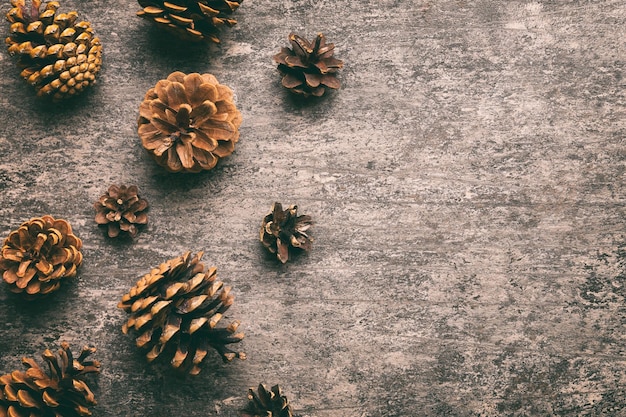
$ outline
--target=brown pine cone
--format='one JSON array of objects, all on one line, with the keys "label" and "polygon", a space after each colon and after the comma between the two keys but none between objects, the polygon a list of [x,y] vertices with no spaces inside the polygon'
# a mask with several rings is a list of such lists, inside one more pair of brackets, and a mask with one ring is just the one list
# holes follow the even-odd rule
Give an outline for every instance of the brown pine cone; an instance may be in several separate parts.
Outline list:
[{"label": "brown pine cone", "polygon": [[131,314],[128,320],[121,329],[125,334],[133,328],[139,336],[136,339],[137,346],[147,352],[146,357],[150,362],[159,357],[168,359],[173,367],[196,376],[201,370],[200,366],[211,347],[218,351],[224,361],[231,361],[236,357],[245,360],[245,353],[232,351],[227,345],[240,342],[244,337],[244,333],[235,333],[239,325],[239,321],[234,321],[225,328],[216,328],[217,324],[234,301],[234,296],[230,294],[230,287],[224,287],[222,282],[217,279],[216,268],[205,269],[205,265],[199,261],[204,253],[200,252],[192,258],[189,252],[163,263],[141,278],[122,299],[118,306]]},{"label": "brown pine cone", "polygon": [[242,118],[233,101],[233,91],[228,87],[220,84],[213,75],[193,73],[187,75],[181,72],[174,72],[168,76],[166,80],[160,80],[155,87],[149,90],[140,106],[140,115],[138,119],[138,133],[144,147],[159,165],[171,172],[198,172],[214,168],[219,159],[231,154],[239,137],[239,128]]},{"label": "brown pine cone", "polygon": [[147,212],[145,212],[148,208],[148,202],[138,196],[138,187],[133,185],[128,187],[124,185],[119,186],[115,185],[110,185],[106,194],[102,195],[94,205],[96,212],[95,220],[98,225],[107,227],[107,233],[109,237],[114,238],[121,234],[135,237],[139,231],[138,227],[146,224],[148,220]]},{"label": "brown pine cone", "polygon": [[235,12],[243,0],[173,0],[169,1],[157,0],[139,0],[139,4],[144,8],[136,14],[153,22],[183,40],[195,42],[204,41],[219,43],[219,35],[221,27],[225,26],[232,27],[238,22],[229,15]]},{"label": "brown pine cone", "polygon": [[86,359],[97,349],[90,347],[83,347],[80,356],[74,359],[68,343],[63,342],[56,355],[51,351],[47,349],[43,352],[42,356],[47,366],[42,369],[32,358],[23,358],[22,362],[28,370],[24,372],[17,370],[11,373],[0,376],[0,416],[17,417],[67,417],[88,416],[92,415],[89,407],[97,404],[94,395],[84,380],[86,374],[100,372],[100,362]]},{"label": "brown pine cone", "polygon": [[280,388],[277,384],[269,390],[262,384],[259,384],[257,391],[259,394],[255,393],[253,387],[248,390],[248,404],[241,412],[241,417],[293,417],[292,409],[286,397],[282,393]]},{"label": "brown pine cone", "polygon": [[48,215],[38,218],[34,218],[24,223],[16,230],[11,232],[4,242],[0,254],[0,273],[12,292],[22,294],[29,299],[41,295],[46,295],[56,290],[60,287],[62,279],[75,276],[77,268],[82,262],[82,255],[80,251],[82,244],[82,240],[73,234],[71,226],[66,220],[56,219]]},{"label": "brown pine cone", "polygon": [[37,90],[39,96],[49,96],[56,100],[68,98],[80,93],[86,88],[96,82],[96,76],[102,66],[102,48],[99,38],[94,35],[94,30],[88,21],[78,21],[78,14],[75,10],[67,13],[56,13],[60,5],[56,1],[26,0],[11,0],[12,7],[6,15],[7,19],[11,24],[9,36],[6,41],[10,55],[18,56],[18,64],[22,69],[20,76]]},{"label": "brown pine cone", "polygon": [[333,57],[334,51],[334,44],[326,44],[324,34],[319,33],[313,43],[295,34],[291,33],[289,37],[292,49],[282,47],[280,52],[273,57],[278,64],[278,69],[283,76],[282,85],[293,93],[300,94],[306,97],[313,96],[322,96],[327,88],[336,89],[340,88],[340,82],[336,77],[337,71],[343,67],[343,62]]},{"label": "brown pine cone", "polygon": [[312,239],[307,233],[307,231],[313,223],[311,217],[307,215],[297,215],[297,205],[292,205],[283,211],[281,203],[275,202],[270,212],[264,217],[260,231],[260,239],[264,246],[272,253],[276,253],[279,260],[283,263],[288,262],[290,248],[298,248],[307,251],[311,249]]}]

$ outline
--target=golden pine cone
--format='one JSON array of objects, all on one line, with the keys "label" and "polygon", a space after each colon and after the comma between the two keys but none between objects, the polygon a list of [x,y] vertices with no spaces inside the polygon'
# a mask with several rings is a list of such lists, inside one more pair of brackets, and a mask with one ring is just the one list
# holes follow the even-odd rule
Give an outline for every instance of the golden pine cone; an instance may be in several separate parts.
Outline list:
[{"label": "golden pine cone", "polygon": [[272,253],[276,253],[279,260],[285,264],[288,260],[290,247],[302,249],[306,251],[310,250],[312,242],[312,238],[307,234],[307,231],[313,223],[311,217],[307,215],[297,215],[297,205],[292,205],[283,211],[281,203],[275,202],[270,212],[263,219],[260,231],[260,239],[264,246]]},{"label": "golden pine cone", "polygon": [[124,185],[119,186],[115,185],[111,185],[105,194],[100,197],[98,201],[93,204],[96,211],[95,222],[101,226],[106,226],[107,230],[107,235],[112,238],[124,234],[135,237],[139,231],[138,227],[147,224],[148,218],[146,211],[148,208],[148,202],[138,196],[138,187],[133,185],[128,187]]},{"label": "golden pine cone", "polygon": [[214,75],[193,73],[187,75],[181,72],[174,72],[168,76],[166,80],[161,80],[147,92],[139,110],[138,133],[143,146],[158,163],[170,172],[198,172],[214,168],[219,159],[231,154],[239,137],[239,127],[243,118],[233,102],[233,92],[229,87],[219,84]]},{"label": "golden pine cone", "polygon": [[230,287],[225,287],[217,278],[215,267],[205,270],[204,264],[200,262],[203,253],[199,252],[192,259],[190,251],[181,256],[163,263],[142,277],[130,291],[124,295],[118,307],[130,313],[130,317],[121,329],[125,335],[132,328],[140,335],[136,339],[137,346],[147,351],[146,357],[150,362],[158,358],[169,358],[171,365],[175,368],[193,375],[198,374],[201,370],[200,366],[212,346],[219,353],[224,361],[231,361],[236,357],[245,360],[245,353],[232,351],[227,345],[240,342],[244,337],[244,333],[235,333],[239,325],[239,321],[234,321],[224,328],[216,328],[217,324],[234,301],[234,296],[230,294]]},{"label": "golden pine cone", "polygon": [[245,408],[241,412],[241,417],[293,417],[292,409],[286,397],[282,393],[280,388],[277,384],[269,390],[262,384],[259,384],[257,391],[259,393],[255,393],[253,387],[248,390],[248,403]]},{"label": "golden pine cone", "polygon": [[0,271],[5,282],[9,284],[11,292],[21,293],[28,298],[33,298],[40,295],[46,295],[56,290],[61,286],[61,279],[75,277],[77,268],[82,262],[82,255],[80,251],[82,244],[82,240],[73,234],[71,226],[65,219],[55,219],[51,216],[46,215],[40,218],[34,218],[24,223],[16,230],[11,232],[4,242],[0,254]]},{"label": "golden pine cone", "polygon": [[327,88],[336,89],[340,88],[340,82],[336,77],[337,71],[343,67],[343,62],[333,57],[334,51],[334,44],[326,44],[325,37],[322,33],[318,34],[313,43],[295,34],[291,33],[288,38],[293,49],[282,47],[280,52],[273,57],[278,64],[278,69],[283,76],[282,85],[293,93],[300,94],[306,97],[313,96],[322,96]]},{"label": "golden pine cone", "polygon": [[67,342],[63,342],[56,355],[51,351],[47,349],[41,354],[48,367],[42,368],[31,358],[23,358],[22,362],[27,368],[26,372],[16,370],[11,373],[0,376],[0,416],[16,417],[41,416],[71,417],[92,415],[89,407],[97,404],[94,395],[84,380],[86,374],[100,372],[100,362],[86,359],[97,349],[84,346],[78,358],[74,358]]},{"label": "golden pine cone", "polygon": [[155,0],[139,0],[139,5],[144,8],[136,14],[139,16],[145,18],[155,23],[159,26],[169,31],[182,40],[197,42],[201,41],[220,42],[218,37],[221,27],[225,26],[232,27],[238,22],[230,16],[239,7],[243,0],[173,0],[169,1]]},{"label": "golden pine cone", "polygon": [[78,13],[74,11],[66,13],[57,13],[60,4],[56,1],[28,0],[11,0],[12,7],[6,15],[7,19],[11,24],[10,35],[6,40],[10,55],[18,55],[18,65],[23,69],[20,75],[37,90],[38,96],[49,96],[56,100],[64,99],[78,94],[90,85],[94,84],[102,62],[102,48],[99,38],[95,36],[91,24],[86,21],[77,21]]}]

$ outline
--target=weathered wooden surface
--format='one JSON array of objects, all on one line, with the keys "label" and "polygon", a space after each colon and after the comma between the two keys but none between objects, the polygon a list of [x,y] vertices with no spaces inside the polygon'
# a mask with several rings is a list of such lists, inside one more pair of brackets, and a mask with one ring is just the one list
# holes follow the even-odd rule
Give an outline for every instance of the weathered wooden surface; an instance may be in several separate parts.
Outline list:
[{"label": "weathered wooden surface", "polygon": [[[27,304],[1,289],[0,371],[20,368],[20,360],[66,340],[75,345],[96,344],[104,368],[94,387],[99,401],[93,416],[236,416],[250,385],[280,383],[299,414],[312,417],[445,416],[626,416],[625,193],[626,123],[624,85],[626,6],[622,0],[583,1],[246,0],[237,13],[238,25],[224,33],[220,48],[179,48],[133,14],[139,7],[130,0],[65,0],[63,8],[75,8],[92,22],[104,45],[104,67],[97,87],[73,103],[50,109],[21,81],[7,51],[0,52],[0,233],[3,237],[30,217],[48,214],[68,219],[84,242],[85,260],[78,278],[43,303]],[[130,338],[119,332],[125,315],[115,307],[119,299],[143,272],[187,250],[206,250],[205,258],[237,295],[228,317],[241,319],[248,359],[224,365],[215,357],[199,377],[181,380],[145,363]],[[233,89],[244,119],[237,151],[210,173],[192,176],[166,174],[143,153],[135,131],[138,106],[147,89],[174,70],[212,73]],[[345,61],[342,90],[307,105],[291,98],[282,90],[271,56],[286,44],[290,30],[312,38],[320,30],[337,46],[337,57]],[[313,251],[282,267],[267,256],[257,240],[260,221],[275,200],[297,205],[315,218]],[[151,204],[149,225],[133,244],[107,241],[94,224],[92,204],[111,183],[135,183]]]}]

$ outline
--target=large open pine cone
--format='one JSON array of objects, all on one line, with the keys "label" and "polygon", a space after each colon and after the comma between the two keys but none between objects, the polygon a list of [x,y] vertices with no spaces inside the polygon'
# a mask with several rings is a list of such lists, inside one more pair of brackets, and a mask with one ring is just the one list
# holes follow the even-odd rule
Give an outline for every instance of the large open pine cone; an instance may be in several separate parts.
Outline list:
[{"label": "large open pine cone", "polygon": [[248,403],[241,413],[241,417],[293,417],[292,409],[287,399],[282,393],[280,388],[277,384],[269,390],[262,384],[259,384],[256,394],[251,387],[248,392]]},{"label": "large open pine cone", "polygon": [[75,276],[77,268],[82,262],[82,255],[80,251],[82,244],[82,240],[73,234],[70,224],[65,220],[46,215],[40,218],[34,218],[24,223],[16,230],[11,232],[4,242],[0,254],[0,271],[5,282],[9,284],[10,291],[30,297],[49,294],[60,287],[62,279]]},{"label": "large open pine cone", "polygon": [[239,128],[242,118],[233,101],[233,91],[228,87],[220,84],[213,75],[194,73],[187,75],[181,72],[174,72],[168,76],[166,80],[161,80],[147,92],[140,106],[140,115],[138,119],[138,133],[144,147],[159,164],[171,172],[198,172],[214,168],[219,159],[231,154],[239,137]]},{"label": "large open pine cone", "polygon": [[124,234],[135,237],[139,231],[138,227],[146,224],[148,220],[147,212],[148,204],[147,200],[143,199],[138,196],[138,187],[133,185],[128,187],[124,185],[119,186],[115,185],[111,185],[105,194],[100,197],[98,201],[93,204],[96,211],[95,221],[99,225],[106,226],[108,236],[112,238]]},{"label": "large open pine cone", "polygon": [[313,43],[295,34],[291,33],[289,37],[292,49],[282,47],[280,52],[273,57],[278,64],[278,70],[283,74],[282,85],[294,93],[306,96],[322,96],[327,88],[336,89],[340,88],[340,82],[336,77],[337,71],[343,67],[343,62],[333,57],[334,51],[334,44],[326,44],[324,35],[319,33]]},{"label": "large open pine cone", "polygon": [[23,68],[21,75],[28,83],[34,86],[40,96],[50,96],[57,100],[66,98],[76,95],[95,82],[95,78],[101,67],[102,59],[102,48],[99,38],[95,37],[91,24],[86,21],[77,21],[78,13],[74,11],[66,13],[57,13],[60,4],[56,1],[28,0],[11,0],[12,7],[6,16],[10,24],[10,35],[6,40],[10,54],[19,56],[18,65]]},{"label": "large open pine cone", "polygon": [[311,248],[312,240],[307,231],[313,223],[311,217],[307,215],[297,215],[297,205],[292,205],[283,211],[281,203],[275,202],[270,212],[263,219],[260,231],[260,239],[264,246],[272,253],[276,253],[278,258],[282,263],[286,263],[288,259],[290,247],[302,249],[307,251]]},{"label": "large open pine cone", "polygon": [[92,415],[89,407],[97,404],[94,395],[84,380],[86,374],[100,372],[100,362],[86,359],[97,349],[90,347],[84,347],[78,357],[74,358],[67,342],[63,342],[56,356],[52,351],[47,349],[41,354],[48,367],[42,368],[31,358],[23,358],[22,361],[27,369],[25,372],[17,370],[11,373],[0,376],[0,416],[17,417],[65,417],[88,416]]},{"label": "large open pine cone", "polygon": [[139,4],[144,8],[136,14],[151,21],[182,39],[195,42],[204,40],[216,43],[220,42],[218,36],[222,26],[233,27],[237,22],[231,16],[244,0],[173,0],[169,1],[157,0],[139,0]]},{"label": "large open pine cone", "polygon": [[132,328],[140,335],[136,338],[137,346],[148,351],[146,356],[150,362],[158,357],[168,358],[173,367],[193,375],[198,374],[201,370],[200,366],[211,347],[218,351],[224,361],[231,361],[236,357],[245,360],[245,353],[232,351],[227,345],[240,342],[244,337],[244,333],[235,333],[239,325],[239,321],[234,321],[224,328],[216,327],[226,310],[232,305],[234,298],[230,293],[230,287],[224,287],[222,282],[217,279],[216,267],[205,270],[204,264],[200,262],[203,253],[199,252],[192,259],[190,251],[181,256],[163,263],[141,278],[122,299],[118,306],[131,314],[128,320],[121,329],[125,334]]}]

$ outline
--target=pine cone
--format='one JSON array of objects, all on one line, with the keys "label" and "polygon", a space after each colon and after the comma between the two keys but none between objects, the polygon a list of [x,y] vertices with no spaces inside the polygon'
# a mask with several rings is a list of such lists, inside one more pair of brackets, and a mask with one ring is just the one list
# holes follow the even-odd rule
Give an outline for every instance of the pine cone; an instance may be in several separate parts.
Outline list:
[{"label": "pine cone", "polygon": [[107,235],[112,238],[119,236],[120,233],[135,237],[139,231],[137,226],[142,226],[146,224],[148,220],[146,212],[148,208],[148,202],[138,196],[138,190],[137,186],[111,185],[106,194],[102,195],[94,205],[96,212],[95,220],[98,225],[103,226],[107,226]]},{"label": "pine cone", "polygon": [[324,35],[319,33],[313,43],[291,32],[289,39],[293,49],[282,47],[280,52],[273,57],[278,64],[278,70],[283,74],[282,85],[293,92],[308,97],[312,95],[317,97],[322,96],[327,88],[338,89],[341,85],[336,76],[336,72],[343,67],[343,62],[333,57],[334,51],[334,44],[326,44]]},{"label": "pine cone", "polygon": [[286,397],[282,395],[280,387],[277,385],[273,386],[269,392],[263,384],[259,384],[258,389],[258,394],[254,392],[253,388],[249,388],[248,395],[249,401],[247,405],[241,412],[241,417],[293,417],[292,409]]},{"label": "pine cone", "polygon": [[242,118],[233,101],[233,93],[231,89],[219,83],[213,75],[193,73],[187,75],[181,72],[174,72],[165,80],[160,80],[155,87],[149,90],[140,106],[140,115],[138,119],[138,132],[143,146],[159,164],[171,172],[198,172],[214,168],[219,159],[231,154],[239,137],[239,128]]},{"label": "pine cone", "polygon": [[47,365],[47,369],[39,367],[33,359],[23,357],[22,361],[26,368],[26,372],[16,370],[11,373],[0,376],[0,416],[18,417],[37,416],[50,417],[54,416],[59,417],[90,416],[92,414],[88,407],[97,404],[94,395],[84,380],[85,375],[91,373],[99,373],[101,364],[97,361],[86,360],[88,356],[95,352],[96,348],[84,346],[78,358],[74,359],[67,342],[63,342],[56,356],[52,351],[47,349],[43,352],[42,356]]},{"label": "pine cone", "polygon": [[21,293],[28,298],[49,294],[60,287],[62,279],[75,276],[77,267],[82,263],[82,255],[80,251],[82,244],[82,240],[73,234],[71,226],[66,220],[57,219],[47,215],[40,218],[34,218],[24,223],[16,230],[11,232],[4,242],[0,254],[0,268],[4,281],[10,285],[10,290],[15,293]]},{"label": "pine cone", "polygon": [[230,16],[239,7],[243,0],[173,0],[169,2],[160,0],[139,0],[139,4],[144,8],[136,14],[151,21],[169,31],[182,40],[197,42],[201,41],[220,42],[218,36],[222,26],[232,27],[238,22]]},{"label": "pine cone", "polygon": [[125,334],[131,329],[135,329],[139,335],[136,339],[137,346],[147,351],[146,356],[150,362],[158,357],[169,358],[173,367],[193,375],[198,374],[201,370],[200,366],[208,352],[209,347],[216,349],[224,361],[231,361],[236,357],[245,360],[245,353],[231,351],[226,345],[240,342],[244,337],[244,333],[235,333],[239,325],[239,321],[234,321],[225,328],[216,328],[217,324],[233,302],[234,296],[230,294],[230,287],[224,287],[221,281],[217,280],[216,268],[205,269],[205,265],[199,261],[204,253],[200,252],[192,258],[189,251],[182,256],[169,260],[142,277],[117,306],[131,314],[128,320],[121,329]]},{"label": "pine cone", "polygon": [[297,215],[297,205],[292,205],[283,211],[281,203],[275,202],[270,213],[264,217],[260,231],[260,239],[264,246],[272,253],[276,253],[279,260],[283,263],[287,262],[290,247],[302,249],[306,251],[310,250],[312,241],[310,236],[306,232],[313,223],[311,217],[307,215]]},{"label": "pine cone", "polygon": [[78,13],[74,11],[66,13],[57,13],[60,4],[56,1],[28,0],[11,0],[12,7],[6,15],[7,19],[11,24],[10,35],[6,40],[10,55],[18,55],[18,65],[23,69],[20,75],[37,90],[39,96],[51,96],[55,101],[76,95],[95,82],[95,78],[101,67],[102,59],[102,48],[99,38],[95,37],[90,23],[85,21],[77,21]]}]

